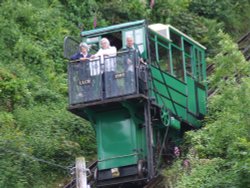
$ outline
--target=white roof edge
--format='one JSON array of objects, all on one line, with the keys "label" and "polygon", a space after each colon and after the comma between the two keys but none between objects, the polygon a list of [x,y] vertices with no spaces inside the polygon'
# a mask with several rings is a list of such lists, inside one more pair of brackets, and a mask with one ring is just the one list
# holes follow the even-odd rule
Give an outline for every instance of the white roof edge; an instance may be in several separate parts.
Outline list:
[{"label": "white roof edge", "polygon": [[[198,42],[193,39],[182,32],[174,27],[168,24],[166,25],[158,23],[159,24],[152,24],[148,26],[149,28],[155,31],[162,29],[167,29],[168,31],[166,32],[169,32],[169,28],[170,28],[177,32],[178,33],[179,33],[184,36],[191,41],[197,45],[205,50],[206,50],[206,47],[202,45]],[[170,38],[167,39],[171,40]],[[157,26],[157,30],[156,28]]]},{"label": "white roof edge", "polygon": [[[149,28],[154,31],[160,35],[164,37],[170,41],[172,42],[172,40],[170,38],[169,34],[169,30],[167,26],[167,25],[162,24],[158,23],[159,24],[154,24],[148,25]],[[157,32],[161,30],[166,30],[166,36],[165,36],[161,33]]]}]

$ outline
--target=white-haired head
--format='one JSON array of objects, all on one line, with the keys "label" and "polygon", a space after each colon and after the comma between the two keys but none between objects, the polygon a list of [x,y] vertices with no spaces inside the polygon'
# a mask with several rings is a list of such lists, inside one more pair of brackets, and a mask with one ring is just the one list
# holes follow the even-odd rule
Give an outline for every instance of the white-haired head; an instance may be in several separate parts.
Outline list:
[{"label": "white-haired head", "polygon": [[134,40],[132,36],[128,36],[126,39],[127,45],[129,48],[132,48],[134,44]]},{"label": "white-haired head", "polygon": [[100,40],[100,44],[101,48],[105,49],[110,47],[110,43],[108,39],[107,38],[103,38]]},{"label": "white-haired head", "polygon": [[84,48],[88,50],[89,50],[89,48],[87,44],[83,42],[81,42],[79,46],[80,48]]}]

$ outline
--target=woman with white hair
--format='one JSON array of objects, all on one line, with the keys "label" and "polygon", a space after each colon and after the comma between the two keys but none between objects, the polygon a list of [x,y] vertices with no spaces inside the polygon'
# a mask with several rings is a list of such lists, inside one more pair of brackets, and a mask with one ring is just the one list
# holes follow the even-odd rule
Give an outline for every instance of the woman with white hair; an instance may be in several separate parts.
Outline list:
[{"label": "woman with white hair", "polygon": [[110,46],[110,43],[108,39],[106,38],[102,38],[100,41],[100,45],[101,47],[98,52],[94,55],[95,57],[98,56],[115,56],[117,52],[117,51],[116,47],[112,46]]},{"label": "woman with white hair", "polygon": [[116,90],[116,81],[114,80],[113,79],[115,73],[116,67],[116,58],[117,50],[115,46],[110,46],[110,43],[108,39],[106,38],[102,38],[100,41],[100,45],[101,47],[96,54],[91,57],[98,58],[100,58],[100,73],[104,73],[106,75],[104,76],[103,74],[103,82],[104,80],[103,87],[105,82],[106,88],[106,96],[112,95],[111,94],[112,92]]},{"label": "woman with white hair", "polygon": [[87,44],[83,42],[81,44],[80,42],[79,48],[79,52],[78,52],[72,56],[71,57],[70,59],[72,60],[81,61],[88,60],[91,56],[92,55],[88,53],[88,51],[89,49]]},{"label": "woman with white hair", "polygon": [[96,54],[91,56],[93,58],[100,58],[101,70],[101,72],[105,71],[106,72],[115,71],[115,65],[116,67],[115,60],[114,56],[115,57],[117,53],[117,50],[115,46],[110,46],[110,43],[108,39],[106,38],[102,38],[100,41],[100,45],[101,47]]},{"label": "woman with white hair", "polygon": [[110,43],[108,39],[106,38],[102,38],[100,41],[100,45],[101,47],[96,54],[91,57],[100,57],[101,59],[101,64],[105,63],[104,62],[104,58],[106,58],[116,56],[117,52],[117,51],[116,47],[112,46],[110,46]]}]

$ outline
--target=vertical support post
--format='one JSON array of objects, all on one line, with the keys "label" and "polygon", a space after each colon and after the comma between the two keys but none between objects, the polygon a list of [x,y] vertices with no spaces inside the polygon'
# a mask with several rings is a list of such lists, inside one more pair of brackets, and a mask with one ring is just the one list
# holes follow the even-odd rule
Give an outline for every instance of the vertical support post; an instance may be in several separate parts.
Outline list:
[{"label": "vertical support post", "polygon": [[169,53],[170,67],[170,71],[172,72],[170,72],[173,76],[174,74],[173,67],[173,63],[172,50],[172,46],[170,42],[168,48],[169,46]]},{"label": "vertical support post", "polygon": [[76,184],[77,188],[88,188],[87,181],[87,174],[86,167],[85,158],[83,157],[80,157],[76,158]]},{"label": "vertical support post", "polygon": [[181,49],[182,53],[182,57],[183,69],[184,74],[183,72],[184,76],[184,80],[186,84],[187,82],[187,78],[186,65],[186,61],[185,52],[184,39],[182,35],[181,38],[181,47],[182,51]]},{"label": "vertical support post", "polygon": [[155,174],[154,169],[154,164],[153,147],[153,132],[151,122],[150,106],[150,102],[148,101],[147,101],[144,106],[144,116],[145,120],[146,136],[147,151],[148,155],[147,158],[148,174],[148,178],[151,179],[153,178]]}]

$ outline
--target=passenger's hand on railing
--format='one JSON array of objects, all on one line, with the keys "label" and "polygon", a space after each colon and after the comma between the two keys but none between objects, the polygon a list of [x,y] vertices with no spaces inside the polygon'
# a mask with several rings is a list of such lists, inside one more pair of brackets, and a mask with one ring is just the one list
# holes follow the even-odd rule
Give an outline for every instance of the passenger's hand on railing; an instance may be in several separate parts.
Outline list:
[{"label": "passenger's hand on railing", "polygon": [[140,58],[139,61],[141,63],[142,63],[146,65],[147,63],[142,59],[144,58]]},{"label": "passenger's hand on railing", "polygon": [[129,59],[127,59],[127,64],[132,64],[132,61]]},{"label": "passenger's hand on railing", "polygon": [[100,58],[100,56],[96,55],[91,55],[90,60],[96,60]]},{"label": "passenger's hand on railing", "polygon": [[80,62],[80,59],[77,59],[69,61],[71,63],[76,63]]},{"label": "passenger's hand on railing", "polygon": [[80,57],[80,61],[85,61],[90,59],[91,58],[86,58],[82,57],[81,59]]}]

